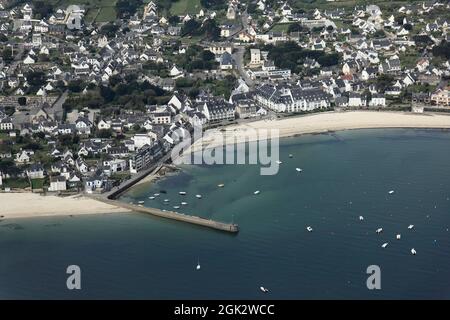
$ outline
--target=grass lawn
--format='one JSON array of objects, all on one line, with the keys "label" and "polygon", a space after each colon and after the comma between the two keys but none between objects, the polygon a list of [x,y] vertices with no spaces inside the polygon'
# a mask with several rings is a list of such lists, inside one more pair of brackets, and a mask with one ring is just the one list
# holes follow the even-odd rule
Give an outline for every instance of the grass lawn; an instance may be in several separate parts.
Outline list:
[{"label": "grass lawn", "polygon": [[0,132],[0,140],[9,140],[9,134],[5,132]]},{"label": "grass lawn", "polygon": [[114,7],[116,3],[116,0],[61,0],[55,1],[53,0],[49,2],[54,2],[58,3],[56,5],[60,7],[66,7],[73,4],[78,5],[83,5],[86,7],[90,8],[109,7]]},{"label": "grass lawn", "polygon": [[16,179],[7,179],[3,180],[3,187],[7,187],[15,189],[24,189],[30,186],[29,185],[28,179],[20,178]]},{"label": "grass lawn", "polygon": [[116,20],[116,11],[114,7],[102,7],[96,19],[96,22],[105,22],[112,21]]},{"label": "grass lawn", "polygon": [[202,37],[200,36],[188,37],[190,36],[186,36],[182,38],[181,39],[182,44],[191,45],[197,44],[198,42],[202,40]]},{"label": "grass lawn", "polygon": [[408,51],[404,53],[400,53],[399,56],[401,62],[401,66],[405,68],[413,68],[417,65],[416,64],[420,57],[418,56],[416,52],[408,52]]},{"label": "grass lawn", "polygon": [[200,3],[200,0],[179,0],[176,2],[172,3],[172,5],[170,11],[172,15],[197,14],[200,10],[202,7]]},{"label": "grass lawn", "polygon": [[97,15],[100,9],[92,8],[90,9],[88,9],[87,13],[86,13],[84,18],[86,22],[91,23],[93,22]]},{"label": "grass lawn", "polygon": [[280,23],[273,25],[270,31],[277,32],[283,32],[287,33],[289,26],[293,23]]}]

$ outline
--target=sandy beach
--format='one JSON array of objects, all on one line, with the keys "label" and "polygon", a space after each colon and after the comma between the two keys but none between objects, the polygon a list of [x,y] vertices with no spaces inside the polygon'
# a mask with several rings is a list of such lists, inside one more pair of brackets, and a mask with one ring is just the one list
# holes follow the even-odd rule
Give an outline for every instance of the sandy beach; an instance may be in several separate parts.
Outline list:
[{"label": "sandy beach", "polygon": [[78,195],[68,197],[48,196],[42,196],[38,194],[28,193],[0,193],[0,202],[1,206],[0,213],[0,219],[23,218],[50,216],[64,216],[73,215],[96,214],[127,212],[127,209],[116,207],[93,199]]},{"label": "sandy beach", "polygon": [[273,129],[278,130],[279,137],[286,137],[305,134],[320,133],[331,131],[357,129],[380,128],[450,128],[450,115],[440,114],[421,114],[397,112],[355,111],[347,112],[334,112],[320,113],[277,120],[263,120],[209,130],[205,132],[203,139],[198,140],[193,146],[183,154],[207,148],[213,148],[222,145],[222,140],[227,143],[249,141],[254,141],[255,138],[245,137],[255,129],[257,133],[260,129],[272,130]]}]

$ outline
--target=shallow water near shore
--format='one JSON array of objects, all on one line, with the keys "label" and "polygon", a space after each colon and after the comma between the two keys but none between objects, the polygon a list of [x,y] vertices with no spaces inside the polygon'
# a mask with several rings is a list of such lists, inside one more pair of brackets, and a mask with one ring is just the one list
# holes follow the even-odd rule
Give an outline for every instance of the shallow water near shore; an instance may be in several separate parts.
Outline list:
[{"label": "shallow water near shore", "polygon": [[[173,210],[173,206],[181,206],[177,211],[240,224],[240,233],[235,235],[140,214],[121,214],[6,220],[0,222],[0,298],[156,298],[160,299],[269,298],[307,299],[312,298],[342,299],[415,298],[450,299],[450,161],[450,132],[438,130],[389,129],[385,130],[356,130],[281,139],[280,170],[276,176],[260,176],[258,165],[182,166],[180,172],[151,184],[138,185],[123,196],[120,201],[131,202],[145,201],[144,205]],[[80,265],[82,272],[82,288],[79,292],[66,290],[66,267],[72,264]],[[381,268],[381,290],[367,290],[367,266],[376,264]],[[148,198],[162,190],[167,191],[154,200]],[[259,289],[261,285],[271,292],[264,295]],[[201,265],[201,271],[194,270],[198,259]],[[384,231],[378,235],[374,231],[381,227]],[[417,255],[410,254],[411,247],[416,249]],[[307,232],[306,226],[312,226],[313,232]],[[201,194],[203,199],[196,199],[195,194]],[[399,232],[402,240],[394,239]],[[217,187],[222,182],[225,188]]]}]

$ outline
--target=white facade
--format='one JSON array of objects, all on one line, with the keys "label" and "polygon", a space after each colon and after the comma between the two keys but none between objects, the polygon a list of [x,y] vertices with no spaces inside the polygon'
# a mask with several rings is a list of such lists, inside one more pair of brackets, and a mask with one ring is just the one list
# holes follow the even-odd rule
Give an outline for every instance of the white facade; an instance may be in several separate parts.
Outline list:
[{"label": "white facade", "polygon": [[259,49],[250,49],[251,57],[250,64],[253,65],[261,65],[262,61],[261,60],[261,53]]},{"label": "white facade", "polygon": [[298,112],[311,111],[317,109],[330,107],[330,103],[328,98],[324,92],[318,89],[302,89],[298,87],[291,88],[275,87],[268,85],[264,85],[258,89],[255,97],[258,104],[262,106],[277,112]]},{"label": "white facade", "polygon": [[384,107],[386,105],[385,98],[383,95],[373,95],[370,102],[369,101],[369,106],[378,107]]},{"label": "white facade", "polygon": [[66,182],[66,178],[62,176],[57,176],[59,177],[51,177],[50,180],[50,186],[48,189],[48,191],[53,192],[63,191],[67,190]]},{"label": "white facade", "polygon": [[130,139],[134,141],[135,148],[138,149],[142,148],[144,145],[148,145],[151,146],[154,139],[154,138],[150,136],[147,134],[136,134]]}]

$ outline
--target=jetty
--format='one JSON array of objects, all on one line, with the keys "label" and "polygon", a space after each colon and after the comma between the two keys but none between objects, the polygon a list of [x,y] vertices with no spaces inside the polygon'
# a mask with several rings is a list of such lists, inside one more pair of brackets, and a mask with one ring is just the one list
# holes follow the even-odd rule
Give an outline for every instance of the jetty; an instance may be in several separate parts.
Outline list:
[{"label": "jetty", "polygon": [[97,197],[96,199],[103,202],[110,204],[117,207],[121,207],[130,210],[134,211],[148,214],[159,217],[188,223],[201,226],[206,227],[217,230],[232,233],[239,233],[239,225],[232,223],[226,223],[200,217],[191,215],[184,214],[172,211],[163,210],[155,208],[140,206],[133,204],[126,203],[119,201],[115,200],[111,200],[101,197],[102,198]]},{"label": "jetty", "polygon": [[145,170],[140,172],[113,189],[98,196],[91,195],[91,197],[114,206],[124,208],[133,211],[148,214],[159,217],[197,225],[202,226],[221,231],[232,233],[238,233],[239,229],[238,225],[233,223],[226,223],[191,215],[184,214],[172,211],[168,211],[150,207],[145,207],[141,205],[130,204],[116,200],[131,187],[146,177],[151,174],[157,174],[167,160],[169,155],[167,155],[159,161]]}]

